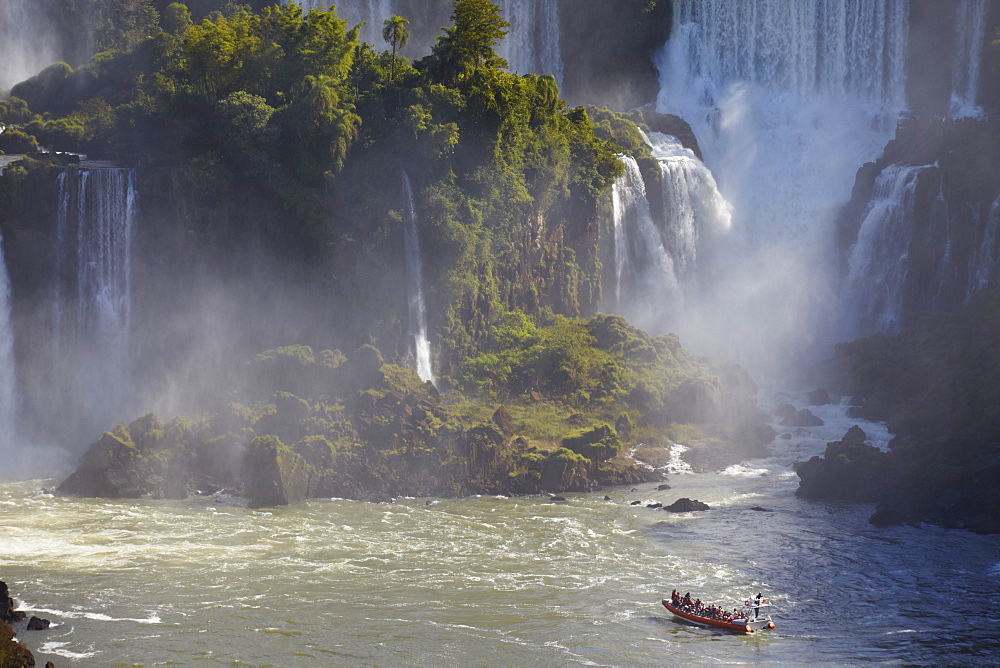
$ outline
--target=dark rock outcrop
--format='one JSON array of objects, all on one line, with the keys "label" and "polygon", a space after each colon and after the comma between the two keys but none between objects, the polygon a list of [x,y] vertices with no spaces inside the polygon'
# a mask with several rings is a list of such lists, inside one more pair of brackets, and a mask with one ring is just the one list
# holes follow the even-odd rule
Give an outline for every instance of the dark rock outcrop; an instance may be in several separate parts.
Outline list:
[{"label": "dark rock outcrop", "polygon": [[26,629],[30,631],[39,630],[44,630],[50,628],[50,621],[46,619],[35,616],[32,616],[28,621]]},{"label": "dark rock outcrop", "polygon": [[802,409],[788,415],[779,423],[784,426],[806,427],[819,426],[823,425],[824,421],[807,409]]},{"label": "dark rock outcrop", "polygon": [[687,498],[680,498],[671,505],[663,507],[663,510],[677,513],[684,512],[705,511],[711,509],[708,505],[700,501]]},{"label": "dark rock outcrop", "polygon": [[842,441],[847,441],[859,443],[863,443],[867,442],[867,434],[858,425],[854,425],[848,429],[848,430],[843,437]]},{"label": "dark rock outcrop", "polygon": [[24,668],[36,666],[34,657],[27,647],[15,640],[15,634],[9,625],[25,619],[25,613],[15,610],[6,583],[0,581],[0,665],[4,668]]},{"label": "dark rock outcrop", "polygon": [[811,391],[806,395],[811,405],[816,406],[823,406],[831,403],[831,399],[827,390],[822,388],[818,388]]},{"label": "dark rock outcrop", "polygon": [[803,498],[817,500],[835,500],[849,502],[874,502],[878,500],[889,471],[885,453],[862,442],[844,440],[828,444],[823,457],[816,456],[795,466],[801,483],[795,494]]},{"label": "dark rock outcrop", "polygon": [[[855,397],[860,412],[868,419],[887,422],[894,437],[888,453],[863,460],[875,467],[872,475],[859,469],[860,462],[854,462],[855,476],[840,476],[841,486],[858,484],[864,489],[846,495],[880,503],[870,521],[881,526],[902,522],[928,522],[986,533],[1000,533],[1000,444],[995,437],[1000,431],[1000,349],[994,344],[1000,328],[1000,290],[992,287],[977,294],[966,308],[950,316],[929,317],[897,337],[886,337],[879,334],[837,346],[835,357],[830,364],[832,390]],[[836,466],[811,464],[799,472],[807,477]],[[822,488],[837,490],[839,485],[820,483],[805,494],[819,493]]]}]

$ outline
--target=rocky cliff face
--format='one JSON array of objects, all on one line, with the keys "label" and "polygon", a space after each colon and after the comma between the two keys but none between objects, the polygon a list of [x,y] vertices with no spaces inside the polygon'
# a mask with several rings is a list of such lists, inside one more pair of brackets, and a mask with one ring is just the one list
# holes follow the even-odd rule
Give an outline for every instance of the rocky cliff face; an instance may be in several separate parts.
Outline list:
[{"label": "rocky cliff face", "polygon": [[[878,161],[864,165],[858,172],[851,201],[843,211],[838,229],[839,245],[845,277],[845,297],[852,308],[858,309],[849,335],[866,335],[877,329],[891,335],[913,323],[923,314],[952,312],[964,305],[976,291],[995,283],[1000,273],[1000,237],[997,220],[1000,213],[1000,168],[995,161],[1000,152],[1000,125],[997,121],[913,119],[902,124]],[[851,286],[859,286],[870,297],[872,282],[882,284],[879,299],[858,298]]]},{"label": "rocky cliff face", "polygon": [[830,370],[831,389],[854,397],[860,415],[871,420],[885,420],[895,436],[887,454],[846,442],[830,444],[824,460],[816,458],[800,467],[800,495],[816,498],[876,501],[880,504],[870,521],[878,525],[924,521],[989,533],[1000,533],[1000,442],[1000,353],[995,344],[996,331],[1000,331],[1000,290],[991,287],[974,296],[969,305],[952,315],[925,318],[897,336],[889,338],[879,334],[838,346]]}]

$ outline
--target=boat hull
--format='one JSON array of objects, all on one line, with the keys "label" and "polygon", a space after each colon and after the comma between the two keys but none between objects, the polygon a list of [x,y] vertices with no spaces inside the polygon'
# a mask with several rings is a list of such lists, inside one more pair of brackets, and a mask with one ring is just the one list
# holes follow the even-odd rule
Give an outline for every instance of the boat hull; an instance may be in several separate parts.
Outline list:
[{"label": "boat hull", "polygon": [[760,629],[767,628],[768,620],[749,620],[738,623],[726,622],[693,614],[685,611],[672,605],[670,601],[666,600],[662,600],[663,606],[677,617],[687,621],[706,626],[718,628],[745,634],[748,634]]}]

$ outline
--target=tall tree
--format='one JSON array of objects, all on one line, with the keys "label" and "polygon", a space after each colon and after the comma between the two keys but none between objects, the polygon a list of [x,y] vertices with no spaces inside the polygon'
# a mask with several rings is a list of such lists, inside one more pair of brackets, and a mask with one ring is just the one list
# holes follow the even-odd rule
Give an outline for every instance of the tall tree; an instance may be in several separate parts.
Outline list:
[{"label": "tall tree", "polygon": [[409,20],[393,14],[390,18],[384,21],[382,34],[384,41],[391,45],[393,58],[391,68],[390,81],[394,80],[395,58],[397,51],[401,51],[408,43],[410,35],[407,26]]},{"label": "tall tree", "polygon": [[444,29],[445,35],[439,36],[430,56],[431,69],[437,79],[449,85],[453,85],[481,67],[506,68],[508,63],[496,55],[495,46],[508,32],[509,23],[502,18],[500,8],[489,0],[456,0],[452,16],[453,25]]}]

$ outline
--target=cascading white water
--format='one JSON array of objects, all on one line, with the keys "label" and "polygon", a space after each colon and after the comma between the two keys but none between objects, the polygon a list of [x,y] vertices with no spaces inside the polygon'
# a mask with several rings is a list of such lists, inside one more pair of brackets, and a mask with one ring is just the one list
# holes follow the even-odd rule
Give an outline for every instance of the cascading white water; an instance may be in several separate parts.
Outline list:
[{"label": "cascading white water", "polygon": [[36,0],[1,0],[0,5],[0,89],[9,88],[26,78],[35,74],[53,61],[57,52],[56,38],[49,19],[44,10]]},{"label": "cascading white water", "polygon": [[328,10],[331,4],[336,4],[336,11],[338,16],[347,21],[349,28],[363,21],[367,23],[361,28],[360,39],[373,45],[380,50],[385,44],[382,36],[383,22],[394,14],[394,0],[343,0],[339,2],[333,2],[329,0],[297,0],[298,4],[305,10],[313,9]]},{"label": "cascading white water", "polygon": [[70,354],[77,384],[94,418],[100,424],[121,417],[117,414],[129,392],[128,379],[130,374],[129,343],[131,324],[131,260],[133,231],[138,209],[138,198],[134,170],[117,168],[73,169],[60,174],[56,232],[58,275],[53,320],[57,355]]},{"label": "cascading white water", "polygon": [[663,208],[662,226],[668,251],[672,259],[677,282],[684,287],[684,292],[690,295],[691,283],[697,279],[699,247],[729,230],[731,225],[731,207],[719,191],[713,175],[696,156],[675,137],[657,132],[651,132],[643,137],[660,166],[662,177],[661,189]]},{"label": "cascading white water", "polygon": [[848,333],[880,331],[888,336],[899,331],[903,286],[906,275],[910,236],[909,231],[914,207],[916,183],[921,172],[934,165],[908,166],[894,164],[887,167],[878,177],[855,243],[849,252],[848,271],[841,300],[852,313],[848,327]]},{"label": "cascading white water", "polygon": [[427,321],[422,282],[422,266],[419,243],[419,225],[412,190],[408,175],[404,172],[402,178],[403,197],[405,202],[404,221],[404,242],[407,282],[409,332],[414,338],[417,373],[423,381],[434,381],[432,369],[430,344],[427,331]]},{"label": "cascading white water", "polygon": [[890,137],[905,103],[905,71],[909,9],[905,0],[744,0],[676,0],[671,37],[657,59],[661,85],[657,110],[680,115],[693,126],[705,159],[727,201],[733,205],[732,230],[712,253],[719,258],[712,276],[700,276],[703,297],[676,322],[675,329],[704,352],[735,359],[756,368],[779,366],[816,341],[815,337],[834,317],[833,221],[840,205],[848,200],[857,167],[876,156]]},{"label": "cascading white water", "polygon": [[501,8],[503,17],[510,23],[509,33],[498,47],[498,54],[507,60],[511,71],[521,73],[552,74],[560,86],[562,85],[563,67],[559,40],[560,36],[558,0],[497,0],[496,4]]},{"label": "cascading white water", "polygon": [[612,190],[614,216],[616,296],[615,310],[639,326],[655,330],[664,313],[672,313],[683,304],[683,296],[677,280],[672,258],[665,249],[662,238],[652,218],[642,175],[634,158],[628,155],[620,155],[620,159],[625,167],[625,174],[616,181]]},{"label": "cascading white water", "polygon": [[955,48],[953,60],[952,89],[949,114],[953,117],[981,117],[984,111],[977,104],[978,89],[982,49],[985,41],[988,6],[988,0],[958,0],[956,7]]},{"label": "cascading white water", "polygon": [[11,320],[11,286],[5,260],[2,235],[0,235],[0,459],[8,459],[8,453],[13,450],[17,427],[16,421],[17,401],[16,368],[13,350],[13,330]]},{"label": "cascading white water", "polygon": [[999,251],[998,246],[998,227],[1000,227],[1000,196],[993,203],[988,214],[983,231],[981,244],[976,250],[975,262],[970,264],[970,279],[966,299],[970,297],[973,292],[995,285],[997,281],[997,263]]}]

